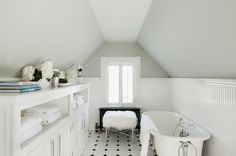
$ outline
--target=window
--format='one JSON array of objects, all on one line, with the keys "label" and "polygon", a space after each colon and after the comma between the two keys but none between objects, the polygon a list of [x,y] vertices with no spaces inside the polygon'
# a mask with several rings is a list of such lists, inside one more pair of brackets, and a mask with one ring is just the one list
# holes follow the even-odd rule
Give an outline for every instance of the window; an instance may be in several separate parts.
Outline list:
[{"label": "window", "polygon": [[127,104],[134,104],[138,79],[140,74],[140,57],[102,57],[101,60],[101,69],[102,77],[105,82],[106,85],[107,101],[110,104],[120,104],[118,105]]},{"label": "window", "polygon": [[122,102],[125,103],[133,103],[133,65],[123,65],[122,68]]},{"label": "window", "polygon": [[109,65],[108,68],[108,99],[109,103],[119,103],[119,66],[117,65]]}]

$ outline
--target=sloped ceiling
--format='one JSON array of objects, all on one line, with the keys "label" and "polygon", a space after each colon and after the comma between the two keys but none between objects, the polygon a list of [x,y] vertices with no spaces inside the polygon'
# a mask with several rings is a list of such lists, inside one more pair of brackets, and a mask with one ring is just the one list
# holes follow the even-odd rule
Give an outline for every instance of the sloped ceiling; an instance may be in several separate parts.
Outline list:
[{"label": "sloped ceiling", "polygon": [[154,0],[140,33],[137,41],[141,46],[153,56],[156,61],[173,77],[193,77],[226,78],[236,78],[236,1],[229,0],[220,1],[210,0],[182,0],[178,1],[174,0]]},{"label": "sloped ceiling", "polygon": [[56,67],[63,68],[69,64],[74,63],[82,63],[99,47],[103,44],[104,39],[88,0],[41,0],[37,1],[33,0],[20,0],[22,1],[14,0],[9,1],[7,0],[2,0],[0,3],[0,17],[1,21],[0,28],[0,76],[9,77],[13,77],[21,68],[27,64],[33,64],[37,63],[41,60],[52,60]]},{"label": "sloped ceiling", "polygon": [[1,21],[0,28],[0,76],[14,76],[24,65],[37,63],[41,60],[52,60],[56,67],[62,68],[71,63],[83,63],[104,43],[104,39],[109,42],[113,41],[132,42],[136,41],[142,47],[166,70],[171,77],[183,77],[236,78],[236,1],[230,0],[219,1],[211,0],[182,0],[178,1],[174,0],[85,0],[42,0],[38,1],[30,0],[12,1],[3,0],[0,3],[0,17]]},{"label": "sloped ceiling", "polygon": [[122,42],[126,41],[130,42],[131,41],[135,41],[142,26],[143,22],[150,7],[152,0],[90,0],[90,2],[101,29],[105,38],[105,40],[110,42],[113,41],[122,41]]}]

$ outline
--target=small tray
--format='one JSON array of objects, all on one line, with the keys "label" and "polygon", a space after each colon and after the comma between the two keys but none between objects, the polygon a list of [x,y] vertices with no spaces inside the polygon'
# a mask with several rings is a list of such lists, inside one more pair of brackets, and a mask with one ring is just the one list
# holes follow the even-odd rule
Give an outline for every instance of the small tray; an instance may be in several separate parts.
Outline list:
[{"label": "small tray", "polygon": [[72,85],[72,83],[59,83],[58,86],[61,87],[66,87]]}]

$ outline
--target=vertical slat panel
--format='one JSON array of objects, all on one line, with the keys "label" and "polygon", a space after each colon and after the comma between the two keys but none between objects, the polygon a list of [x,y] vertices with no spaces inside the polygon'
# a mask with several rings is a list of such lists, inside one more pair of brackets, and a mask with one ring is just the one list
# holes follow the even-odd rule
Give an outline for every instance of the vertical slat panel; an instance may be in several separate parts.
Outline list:
[{"label": "vertical slat panel", "polygon": [[201,99],[204,99],[204,101],[209,103],[216,104],[223,104],[221,105],[230,104],[235,104],[236,102],[236,84],[233,82],[229,82],[229,81],[225,83],[221,81],[215,81],[213,82],[205,82],[201,84],[200,91],[201,95]]}]

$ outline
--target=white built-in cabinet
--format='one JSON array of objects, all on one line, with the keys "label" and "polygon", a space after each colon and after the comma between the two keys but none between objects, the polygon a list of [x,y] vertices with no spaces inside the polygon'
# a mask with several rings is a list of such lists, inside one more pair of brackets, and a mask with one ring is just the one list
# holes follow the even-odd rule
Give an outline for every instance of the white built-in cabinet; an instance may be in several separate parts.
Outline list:
[{"label": "white built-in cabinet", "polygon": [[79,156],[83,149],[86,144],[88,137],[87,133],[88,131],[88,105],[84,104],[86,105],[80,105],[77,110],[73,114],[70,126],[70,147],[70,152],[69,156]]},{"label": "white built-in cabinet", "polygon": [[[43,90],[43,91],[20,94],[0,94],[0,156],[80,156],[81,153],[88,140],[88,122],[89,100],[89,84],[81,84],[67,87]],[[41,105],[46,105],[59,107],[64,117],[49,125],[44,127],[40,133],[23,143],[20,142],[20,135],[21,117],[23,112],[28,108],[34,107]],[[82,103],[76,107],[72,107],[74,101],[74,97],[78,95],[78,94],[84,96],[84,103]]]}]

